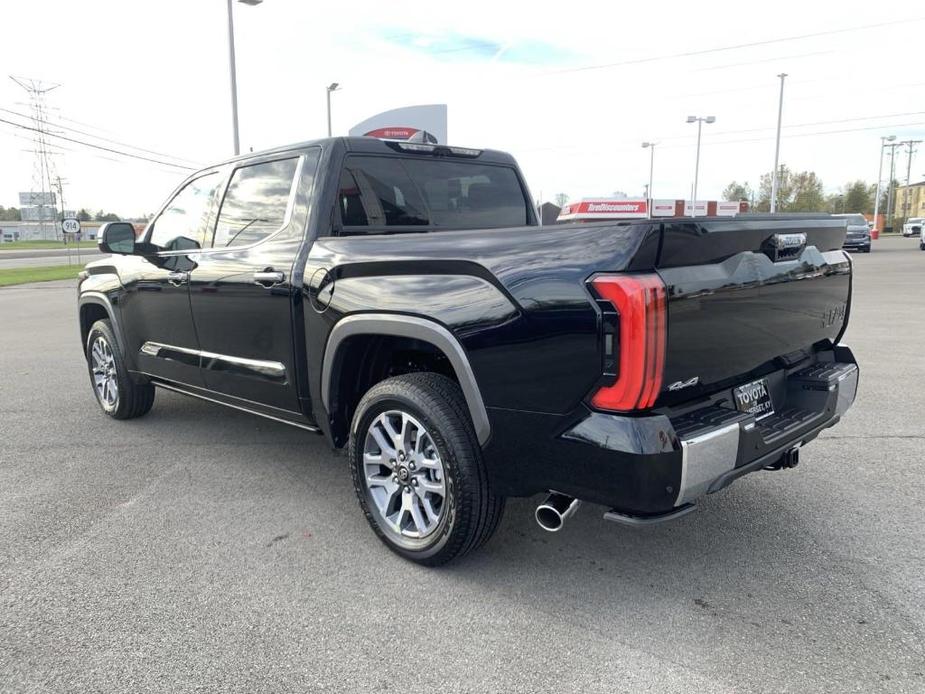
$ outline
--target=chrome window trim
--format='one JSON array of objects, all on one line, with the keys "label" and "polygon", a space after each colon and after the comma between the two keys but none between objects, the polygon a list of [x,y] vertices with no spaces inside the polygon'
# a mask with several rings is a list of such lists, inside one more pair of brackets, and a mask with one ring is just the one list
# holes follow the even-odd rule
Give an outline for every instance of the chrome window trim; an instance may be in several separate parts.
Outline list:
[{"label": "chrome window trim", "polygon": [[[259,245],[270,241],[277,236],[290,225],[304,166],[306,155],[300,153],[291,185],[284,219],[280,227],[260,240],[250,244],[218,247],[213,246],[198,249],[175,251],[162,251],[157,253],[157,257],[167,257],[179,255],[188,256],[225,252],[235,252],[251,249]],[[215,221],[212,227],[211,240],[214,244],[214,237],[227,190],[236,171],[242,168],[295,158],[290,156],[243,164],[234,168],[228,177],[222,197],[216,212]]]}]

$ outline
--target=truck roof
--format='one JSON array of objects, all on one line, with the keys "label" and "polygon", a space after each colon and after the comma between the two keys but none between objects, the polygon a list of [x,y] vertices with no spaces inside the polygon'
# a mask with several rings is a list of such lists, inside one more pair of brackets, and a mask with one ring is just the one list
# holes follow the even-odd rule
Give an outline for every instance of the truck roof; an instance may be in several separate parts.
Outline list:
[{"label": "truck roof", "polygon": [[[295,149],[301,149],[311,146],[318,146],[325,148],[339,143],[344,146],[347,151],[355,153],[382,154],[396,154],[395,144],[402,145],[401,141],[389,141],[372,137],[333,137],[322,138],[284,145],[259,151],[245,153],[228,159],[213,165],[221,165],[232,163],[270,154],[286,152]],[[513,165],[515,161],[512,155],[502,151],[487,149],[480,149],[477,160],[484,163],[508,164]],[[434,145],[438,149],[452,147],[456,145]],[[408,151],[408,155],[420,154],[420,152]],[[417,147],[421,143],[412,143]]]}]

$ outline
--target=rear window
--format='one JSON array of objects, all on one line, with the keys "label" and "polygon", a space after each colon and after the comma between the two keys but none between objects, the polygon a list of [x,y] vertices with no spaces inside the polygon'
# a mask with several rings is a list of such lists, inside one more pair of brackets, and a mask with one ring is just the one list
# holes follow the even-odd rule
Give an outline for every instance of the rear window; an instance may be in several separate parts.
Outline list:
[{"label": "rear window", "polygon": [[371,232],[387,227],[426,227],[430,229],[452,229],[520,226],[528,223],[527,205],[514,168],[445,159],[426,160],[411,158],[353,156],[348,158],[341,176],[338,200],[343,227],[352,232]]},{"label": "rear window", "polygon": [[853,215],[848,217],[847,218],[847,225],[852,226],[857,226],[868,227],[868,223],[866,219],[863,215]]}]

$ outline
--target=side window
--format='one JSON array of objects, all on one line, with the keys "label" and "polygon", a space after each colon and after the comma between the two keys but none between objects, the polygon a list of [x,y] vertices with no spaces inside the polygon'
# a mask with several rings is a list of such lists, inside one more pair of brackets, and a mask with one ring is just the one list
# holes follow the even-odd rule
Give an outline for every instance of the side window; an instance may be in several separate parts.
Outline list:
[{"label": "side window", "polygon": [[431,224],[418,189],[407,173],[401,161],[397,158],[351,157],[347,162],[341,177],[338,201],[343,225],[347,227],[368,226],[376,227],[389,226],[417,226]]},{"label": "side window", "polygon": [[298,166],[298,157],[240,167],[233,173],[220,210],[213,243],[214,247],[223,247],[253,244],[275,233],[284,226],[294,179]]},{"label": "side window", "polygon": [[220,181],[219,172],[213,172],[192,180],[178,192],[153,223],[148,242],[163,251],[201,249],[205,243],[209,213],[213,196]]}]

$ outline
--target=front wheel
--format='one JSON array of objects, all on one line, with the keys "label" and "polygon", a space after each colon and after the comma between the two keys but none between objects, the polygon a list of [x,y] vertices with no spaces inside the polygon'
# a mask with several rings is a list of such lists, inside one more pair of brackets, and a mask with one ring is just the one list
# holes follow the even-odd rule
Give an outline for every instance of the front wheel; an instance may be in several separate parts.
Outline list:
[{"label": "front wheel", "polygon": [[128,372],[123,356],[111,324],[109,320],[99,320],[92,325],[86,342],[86,355],[91,383],[98,402],[104,413],[116,419],[128,419],[138,417],[147,413],[153,405],[155,394],[155,387],[149,383],[143,384],[135,383]]},{"label": "front wheel", "polygon": [[393,551],[405,558],[430,567],[443,564],[484,544],[497,528],[503,512],[504,498],[493,493],[464,399],[458,385],[446,377],[432,373],[415,373],[386,379],[369,390],[358,405],[351,427],[349,457],[355,489],[363,512],[376,535]]}]

